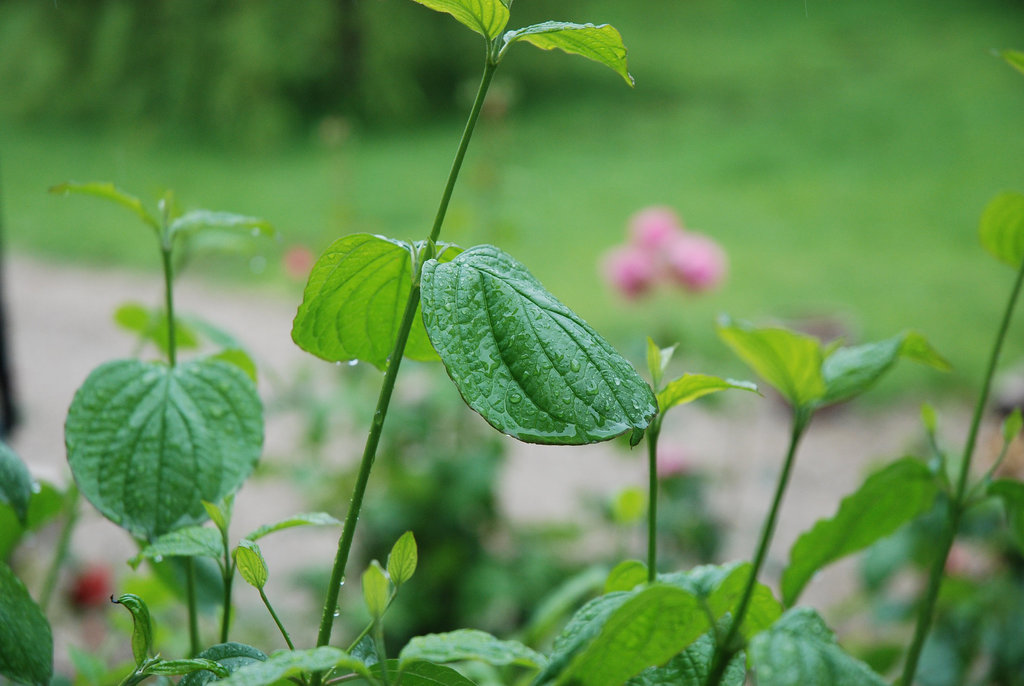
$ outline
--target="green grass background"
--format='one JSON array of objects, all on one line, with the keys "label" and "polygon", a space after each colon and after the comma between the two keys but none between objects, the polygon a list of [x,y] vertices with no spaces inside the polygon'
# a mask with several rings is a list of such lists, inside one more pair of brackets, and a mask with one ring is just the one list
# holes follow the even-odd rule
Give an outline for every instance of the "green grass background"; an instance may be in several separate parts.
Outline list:
[{"label": "green grass background", "polygon": [[[577,58],[516,46],[505,59],[528,60],[551,73],[552,91],[524,93],[498,75],[495,90],[510,94],[508,115],[480,121],[443,236],[464,245],[493,241],[524,261],[553,292],[638,360],[647,334],[664,344],[680,340],[686,369],[725,374],[744,373],[713,335],[716,312],[759,321],[837,318],[853,341],[884,337],[909,327],[921,331],[954,363],[956,371],[944,377],[929,371],[902,371],[881,392],[915,398],[933,390],[963,391],[980,372],[1013,274],[979,248],[975,226],[987,199],[1003,189],[1024,190],[1024,78],[991,54],[992,48],[1024,48],[1024,8],[1005,1],[670,0],[653,13],[622,2],[594,0],[583,17],[552,17],[613,22],[625,37],[637,86],[631,91],[611,71]],[[318,252],[336,237],[359,230],[420,239],[428,230],[463,121],[455,116],[408,128],[356,126],[342,145],[328,146],[314,135],[256,153],[201,143],[154,125],[100,129],[0,121],[0,176],[7,241],[16,251],[83,263],[156,270],[158,263],[151,236],[125,212],[90,199],[52,197],[45,188],[63,180],[106,180],[147,199],[173,187],[182,206],[229,210],[266,217],[279,229],[281,242],[261,248],[269,268],[254,274],[245,260],[226,261],[231,282],[297,298],[302,286],[280,276],[279,257],[289,245],[306,245]],[[718,292],[698,297],[666,291],[645,300],[625,302],[603,284],[597,265],[603,253],[623,238],[628,216],[651,203],[676,207],[688,225],[721,241],[730,258],[730,278]],[[1010,364],[1024,352],[1021,327],[1016,327],[1007,349]]]}]

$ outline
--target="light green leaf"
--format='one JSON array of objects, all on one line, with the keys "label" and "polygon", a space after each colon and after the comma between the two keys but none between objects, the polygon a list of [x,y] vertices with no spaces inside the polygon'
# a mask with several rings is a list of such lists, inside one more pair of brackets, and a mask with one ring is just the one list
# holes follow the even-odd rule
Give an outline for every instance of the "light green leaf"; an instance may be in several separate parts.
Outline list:
[{"label": "light green leaf", "polygon": [[906,332],[891,338],[878,342],[848,347],[839,347],[823,361],[822,370],[827,389],[821,404],[830,404],[846,400],[864,392],[889,371],[901,356],[946,371],[950,369],[950,364],[934,350],[923,336],[915,332]]},{"label": "light green leaf", "polygon": [[779,328],[757,328],[725,318],[718,323],[718,336],[732,348],[733,352],[796,408],[810,407],[825,395],[826,387],[822,372],[823,353],[820,342],[813,337]]},{"label": "light green leaf", "polygon": [[251,540],[243,539],[235,549],[234,556],[238,571],[245,582],[259,589],[263,588],[267,581],[269,572],[267,564],[258,545]]},{"label": "light green leaf", "polygon": [[266,220],[225,212],[202,210],[194,210],[186,213],[172,221],[167,229],[172,240],[179,235],[190,234],[213,229],[235,232],[243,232],[254,237],[273,237],[275,232],[272,226]]},{"label": "light green leaf", "polygon": [[627,64],[627,52],[619,32],[613,27],[609,25],[580,24],[550,21],[506,33],[503,38],[504,44],[503,51],[514,42],[525,41],[545,50],[558,49],[570,54],[579,55],[605,65],[617,73],[632,87],[635,83],[633,77],[629,74]]},{"label": "light green leaf", "polygon": [[1020,550],[1024,552],[1024,482],[1011,479],[1000,479],[989,484],[987,488],[987,494],[1001,498],[1005,508],[1011,536]]},{"label": "light green leaf", "polygon": [[790,563],[783,574],[781,584],[784,601],[789,607],[795,603],[801,591],[819,569],[852,553],[856,552],[893,533],[902,525],[931,508],[939,491],[938,485],[927,465],[915,458],[906,457],[893,463],[869,477],[857,491],[842,500],[835,516],[817,521],[813,528],[800,536],[790,551]]},{"label": "light green leaf", "polygon": [[7,503],[12,509],[20,523],[23,527],[27,526],[28,511],[33,489],[33,484],[31,476],[23,462],[6,443],[0,442],[0,503]]},{"label": "light green leaf", "polygon": [[[699,566],[688,571],[658,576],[659,582],[677,586],[692,593],[702,601],[711,617],[717,622],[728,614],[734,614],[737,610],[753,567],[748,561],[717,566],[711,565]],[[749,638],[774,623],[782,613],[782,607],[769,588],[758,582],[755,587],[739,632],[744,638]]]},{"label": "light green leaf", "polygon": [[400,663],[404,665],[412,661],[423,661],[437,663],[468,661],[480,661],[494,666],[517,665],[533,669],[539,669],[546,665],[546,657],[518,642],[501,640],[486,632],[468,629],[463,629],[441,634],[431,634],[412,638],[399,655]]},{"label": "light green leaf", "polygon": [[214,661],[203,658],[194,658],[194,659],[160,660],[149,665],[141,672],[146,675],[169,676],[190,674],[200,671],[208,671],[219,677],[227,677],[230,672],[226,667]]},{"label": "light green leaf", "polygon": [[341,525],[341,521],[328,514],[321,512],[295,514],[284,520],[271,524],[263,525],[244,538],[254,541],[272,533],[298,526],[318,526]]},{"label": "light green leaf", "polygon": [[123,605],[130,613],[133,620],[133,632],[131,640],[132,653],[137,666],[142,665],[152,653],[153,633],[149,610],[146,604],[139,596],[132,594],[123,594],[113,602]]},{"label": "light green leaf", "polygon": [[579,317],[550,294],[520,263],[493,246],[476,246],[444,265],[431,260],[424,265],[422,284],[424,322],[430,338],[466,403],[497,429],[522,441],[550,444],[583,444],[606,440],[634,429],[645,429],[657,411],[653,392],[624,358]]},{"label": "light green leaf", "polygon": [[264,661],[254,661],[238,668],[228,678],[214,682],[219,686],[271,686],[284,679],[308,672],[323,671],[334,668],[366,676],[371,674],[363,662],[335,647],[323,646],[314,649],[276,652]]},{"label": "light green leaf", "polygon": [[210,357],[213,359],[223,361],[233,365],[243,371],[255,385],[258,381],[258,371],[255,362],[247,352],[241,349],[235,348],[220,351]]},{"label": "light green leaf", "polygon": [[418,561],[418,554],[416,542],[412,532],[407,530],[395,543],[387,558],[387,572],[392,582],[396,587],[400,586],[412,577],[416,569]]},{"label": "light green leaf", "polygon": [[222,535],[217,529],[196,525],[181,528],[160,536],[128,562],[135,569],[143,560],[150,559],[158,561],[165,557],[203,557],[220,558],[224,551],[224,545]]},{"label": "light green leaf", "polygon": [[1003,425],[1003,437],[1004,443],[1008,444],[1014,440],[1021,432],[1024,427],[1024,414],[1023,416],[1021,410],[1018,406],[1005,419]]},{"label": "light green leaf", "polygon": [[[200,652],[196,657],[214,661],[226,668],[230,674],[247,664],[266,661],[267,657],[263,652],[251,646],[238,643],[230,642],[215,645]],[[178,686],[202,686],[215,680],[216,676],[212,671],[206,670],[189,673],[179,682]]]},{"label": "light green leaf", "polygon": [[585,600],[600,592],[608,575],[608,570],[599,564],[586,568],[565,580],[539,600],[527,625],[521,633],[523,641],[528,644],[536,644],[544,640]]},{"label": "light green leaf", "polygon": [[882,686],[886,683],[865,664],[849,655],[836,643],[834,634],[814,611],[807,608],[795,608],[786,612],[781,619],[765,631],[753,637],[748,647],[748,659],[756,676],[757,686],[804,686],[811,684],[818,686]]},{"label": "light green leaf", "polygon": [[66,419],[65,434],[69,464],[83,495],[108,518],[141,538],[150,539],[207,517],[201,501],[216,502],[238,489],[258,461],[263,441],[262,404],[250,379],[238,368],[221,361],[203,358],[171,366],[133,360],[109,362],[94,370],[76,394]]},{"label": "light green leaf", "polygon": [[604,593],[610,593],[618,591],[631,591],[639,585],[648,582],[648,570],[646,564],[637,560],[626,560],[616,565],[608,575],[604,588]]},{"label": "light green leaf", "polygon": [[32,599],[24,585],[4,562],[0,561],[0,674],[14,681],[39,686],[48,686],[53,673],[53,642],[50,626],[39,607]]},{"label": "light green leaf", "polygon": [[[672,659],[663,667],[652,667],[645,670],[639,675],[628,681],[625,686],[707,686],[716,646],[713,632],[708,632]],[[720,682],[721,686],[743,686],[746,674],[744,653],[739,653],[730,663]]]},{"label": "light green leaf", "polygon": [[51,193],[60,194],[79,194],[90,195],[109,200],[130,210],[143,221],[156,231],[160,231],[160,223],[145,208],[139,199],[116,188],[113,184],[97,182],[89,183],[81,183],[67,182],[55,186],[49,189]]},{"label": "light green leaf", "polygon": [[686,374],[666,384],[665,388],[657,394],[659,409],[663,415],[670,408],[693,401],[709,394],[730,389],[744,390],[758,393],[756,384],[746,381],[739,381],[702,374]]},{"label": "light green leaf", "polygon": [[203,506],[211,520],[222,534],[227,535],[233,508],[234,500],[234,495],[233,493],[226,496],[219,505],[206,501],[202,501]]},{"label": "light green leaf", "polygon": [[1013,50],[1005,50],[1000,53],[1004,60],[1014,68],[1023,74],[1024,74],[1024,52]]},{"label": "light green leaf", "polygon": [[660,348],[649,336],[647,339],[647,352],[646,357],[648,370],[652,380],[652,387],[656,390],[660,388],[664,373],[673,356],[678,344],[676,344],[664,349]]},{"label": "light green leaf", "polygon": [[[301,349],[331,362],[362,360],[383,370],[392,351],[411,287],[414,257],[421,246],[368,234],[353,234],[335,241],[318,259],[311,270],[301,303],[293,323],[292,338]],[[406,346],[405,357],[425,361],[438,359],[423,328],[421,317],[417,314]],[[443,244],[437,250],[439,262],[447,262],[459,252],[456,248]]]},{"label": "light green leaf", "polygon": [[[153,343],[160,351],[166,355],[168,351],[169,332],[166,317],[162,308],[148,308],[141,304],[132,302],[121,305],[114,314],[115,323],[123,329],[137,335],[141,341]],[[178,349],[194,349],[198,347],[198,338],[192,328],[181,318],[175,317],[175,344]]]},{"label": "light green leaf", "polygon": [[496,38],[504,29],[509,19],[509,11],[507,5],[501,0],[413,0],[435,11],[448,13],[461,23],[490,40]]},{"label": "light green leaf", "polygon": [[371,616],[375,621],[379,621],[383,616],[388,606],[389,592],[389,583],[386,573],[377,561],[373,560],[362,576],[362,589],[365,603]]},{"label": "light green leaf", "polygon": [[979,226],[980,239],[984,248],[998,260],[1007,264],[1015,269],[1019,268],[1024,257],[1024,194],[1017,192],[1004,192],[992,199],[983,212]]},{"label": "light green leaf", "polygon": [[933,406],[927,403],[923,403],[921,409],[921,420],[927,432],[932,435],[936,434],[938,423],[938,419],[937,414]]}]

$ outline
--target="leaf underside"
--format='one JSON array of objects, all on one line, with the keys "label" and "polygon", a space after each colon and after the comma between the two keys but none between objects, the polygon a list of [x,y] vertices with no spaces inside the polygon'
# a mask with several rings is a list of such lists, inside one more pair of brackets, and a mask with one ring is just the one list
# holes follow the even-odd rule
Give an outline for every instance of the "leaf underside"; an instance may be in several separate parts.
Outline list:
[{"label": "leaf underside", "polygon": [[506,33],[504,40],[506,45],[519,41],[524,41],[544,50],[558,49],[570,54],[581,56],[607,66],[617,73],[632,87],[634,80],[627,67],[627,50],[617,29],[607,24],[599,25],[549,21]]}]

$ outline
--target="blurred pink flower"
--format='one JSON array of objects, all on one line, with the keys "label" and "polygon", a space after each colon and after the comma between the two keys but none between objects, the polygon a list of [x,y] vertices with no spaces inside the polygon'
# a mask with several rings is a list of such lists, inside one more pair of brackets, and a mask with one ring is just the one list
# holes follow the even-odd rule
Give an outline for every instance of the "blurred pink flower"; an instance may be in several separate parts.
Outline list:
[{"label": "blurred pink flower", "polygon": [[619,246],[614,248],[606,254],[603,260],[603,269],[606,280],[615,288],[628,298],[636,297],[649,289],[657,277],[658,266],[654,257],[644,251],[632,246]]},{"label": "blurred pink flower", "polygon": [[648,251],[659,251],[665,248],[683,232],[683,225],[681,220],[671,208],[660,206],[654,206],[639,211],[630,218],[629,223],[630,243],[635,246]]},{"label": "blurred pink flower", "polygon": [[315,261],[315,257],[312,252],[307,247],[298,245],[288,248],[283,257],[283,264],[284,270],[289,277],[298,280],[305,280]]},{"label": "blurred pink flower", "polygon": [[679,446],[666,443],[662,443],[658,445],[657,464],[657,478],[663,479],[684,474],[690,471],[690,465],[687,459],[686,452]]},{"label": "blurred pink flower", "polygon": [[723,250],[713,239],[701,234],[688,232],[679,236],[667,247],[665,256],[670,274],[675,280],[688,289],[696,292],[705,291],[715,287],[724,279],[727,268],[727,259]]}]

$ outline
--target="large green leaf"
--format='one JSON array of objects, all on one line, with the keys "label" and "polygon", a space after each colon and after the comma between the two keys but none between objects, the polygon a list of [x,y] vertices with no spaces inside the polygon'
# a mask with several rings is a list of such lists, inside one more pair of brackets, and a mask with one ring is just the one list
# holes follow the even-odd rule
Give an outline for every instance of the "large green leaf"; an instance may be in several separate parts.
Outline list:
[{"label": "large green leaf", "polygon": [[[196,657],[214,661],[225,667],[232,673],[241,667],[251,663],[264,661],[268,658],[263,652],[251,646],[244,644],[230,642],[215,645],[200,652]],[[212,671],[206,670],[189,673],[179,682],[179,686],[202,686],[216,679],[216,675]]]},{"label": "large green leaf", "polygon": [[33,489],[31,476],[22,460],[4,443],[0,441],[0,502],[10,505],[22,527],[27,526],[28,511]]},{"label": "large green leaf", "polygon": [[935,477],[924,463],[915,458],[908,457],[895,462],[869,477],[857,491],[842,500],[835,516],[817,521],[813,528],[800,536],[790,551],[790,563],[783,574],[781,584],[784,601],[787,605],[793,605],[804,587],[819,569],[845,556],[863,549],[894,532],[902,525],[926,511],[933,505],[939,490]]},{"label": "large green leaf", "polygon": [[[293,340],[304,350],[325,360],[334,362],[361,360],[383,370],[392,351],[412,284],[413,263],[420,246],[368,234],[353,234],[337,240],[326,249],[313,266],[292,329]],[[407,343],[404,356],[417,360],[437,360],[423,327],[421,317],[417,315]],[[438,259],[443,262],[453,258],[459,251],[451,246],[438,246]]]},{"label": "large green leaf", "polygon": [[426,262],[422,276],[423,317],[430,339],[467,404],[498,430],[524,441],[551,444],[586,444],[609,439],[628,431],[645,429],[657,410],[654,394],[625,359],[579,317],[550,294],[520,263],[493,246],[476,246],[447,263]]},{"label": "large green leaf", "polygon": [[821,369],[824,356],[820,342],[813,337],[780,328],[759,328],[725,319],[718,324],[718,334],[741,359],[796,408],[810,407],[825,395],[826,387]]},{"label": "large green leaf", "polygon": [[865,664],[849,655],[836,643],[834,634],[814,611],[807,608],[795,608],[786,612],[778,622],[752,639],[748,649],[748,659],[755,673],[758,686],[865,686],[882,686],[886,683]]},{"label": "large green leaf", "polygon": [[[717,621],[729,614],[735,614],[753,567],[749,562],[738,562],[719,566],[707,565],[697,567],[687,571],[658,576],[660,582],[681,587],[691,592],[703,602],[710,616]],[[782,615],[782,607],[769,588],[761,583],[756,583],[740,631],[741,636],[749,638],[773,624]]]},{"label": "large green leaf", "polygon": [[400,660],[402,664],[417,660],[438,663],[469,661],[478,661],[497,666],[510,665],[517,665],[535,669],[542,668],[546,663],[546,659],[535,651],[516,641],[499,640],[492,635],[482,631],[466,629],[444,633],[413,637],[401,651]]},{"label": "large green leaf", "polygon": [[581,56],[607,66],[620,75],[630,86],[634,86],[634,78],[628,73],[627,60],[627,50],[618,31],[608,24],[596,25],[549,21],[505,33],[503,40],[505,44],[503,50],[514,42],[523,41],[545,50],[559,49],[567,53]]},{"label": "large green leaf", "polygon": [[822,371],[827,389],[821,404],[837,403],[863,393],[887,373],[901,356],[946,371],[950,368],[950,364],[934,350],[923,336],[915,332],[906,332],[892,338],[873,343],[835,349],[823,362]]},{"label": "large green leaf", "polygon": [[997,259],[1015,268],[1019,268],[1024,257],[1024,194],[1017,192],[1004,192],[992,199],[986,207],[980,220],[979,229],[980,240],[984,248]]},{"label": "large green leaf", "polygon": [[53,671],[53,642],[50,626],[39,607],[32,599],[24,585],[7,565],[0,560],[0,674],[16,682],[45,686],[50,683]]},{"label": "large green leaf", "polygon": [[83,495],[104,515],[137,536],[149,539],[208,517],[201,501],[216,502],[238,489],[259,458],[263,437],[262,405],[252,382],[244,372],[229,363],[203,357],[172,367],[133,360],[110,362],[95,369],[76,394],[67,417],[65,435],[70,467]]},{"label": "large green leaf", "polygon": [[730,389],[736,389],[749,391],[757,393],[757,386],[751,382],[730,380],[703,374],[686,374],[668,383],[657,395],[658,404],[661,413],[665,413],[670,408],[691,402],[709,394]]},{"label": "large green leaf", "polygon": [[314,649],[276,652],[264,661],[253,661],[240,667],[225,679],[214,682],[219,686],[269,686],[287,678],[310,672],[324,671],[336,668],[343,672],[356,673],[369,677],[369,671],[363,663],[340,649],[328,646],[322,646]]},{"label": "large green leaf", "polygon": [[496,38],[506,26],[509,19],[509,11],[506,3],[501,0],[413,0],[433,10],[450,14],[461,23],[490,40]]},{"label": "large green leaf", "polygon": [[224,552],[222,534],[216,529],[209,527],[195,525],[181,528],[162,535],[146,546],[134,557],[128,563],[135,569],[144,560],[150,559],[159,561],[166,557],[202,557],[219,558]]},{"label": "large green leaf", "polygon": [[[651,667],[627,682],[625,686],[706,686],[709,678],[716,645],[713,632],[709,631],[662,667]],[[720,682],[721,686],[742,686],[746,675],[745,656],[741,653],[730,662]]]},{"label": "large green leaf", "polygon": [[161,227],[156,219],[143,205],[139,199],[116,188],[113,184],[100,182],[84,183],[66,182],[50,188],[50,193],[61,194],[79,194],[90,195],[108,200],[120,205],[131,211],[154,230],[159,231]]}]

